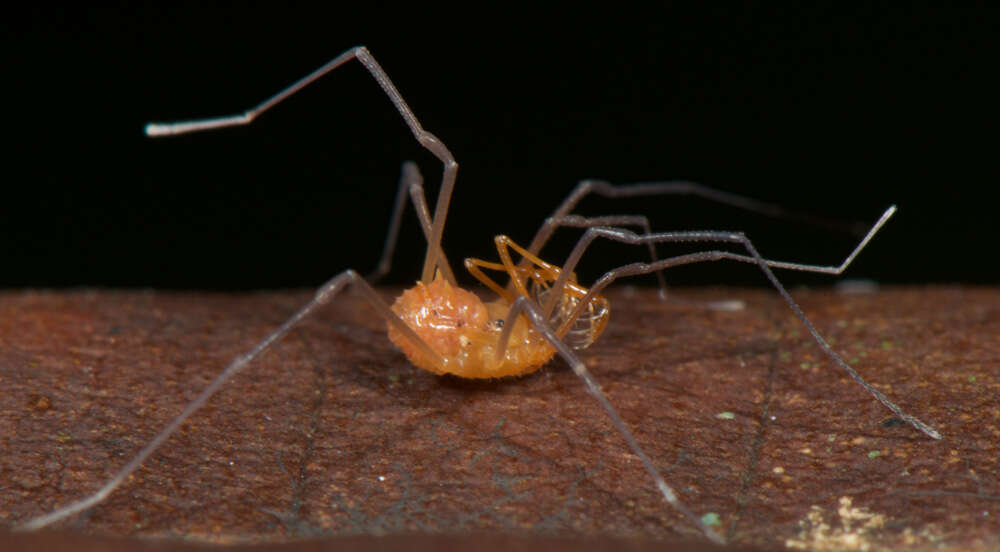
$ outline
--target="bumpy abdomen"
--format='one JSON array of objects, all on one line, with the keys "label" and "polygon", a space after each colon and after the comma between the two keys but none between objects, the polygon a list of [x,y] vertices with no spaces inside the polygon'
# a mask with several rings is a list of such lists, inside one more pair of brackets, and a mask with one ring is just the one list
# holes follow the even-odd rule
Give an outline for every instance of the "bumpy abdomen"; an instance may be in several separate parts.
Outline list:
[{"label": "bumpy abdomen", "polygon": [[388,324],[389,339],[404,352],[410,362],[420,368],[439,374],[448,373],[467,378],[492,378],[531,373],[538,369],[554,355],[554,349],[521,316],[516,323],[504,357],[497,361],[495,353],[508,305],[502,301],[485,304],[473,293],[453,286],[439,277],[429,284],[420,283],[404,292],[391,308],[427,345],[444,359],[443,363],[431,358],[409,339]]}]

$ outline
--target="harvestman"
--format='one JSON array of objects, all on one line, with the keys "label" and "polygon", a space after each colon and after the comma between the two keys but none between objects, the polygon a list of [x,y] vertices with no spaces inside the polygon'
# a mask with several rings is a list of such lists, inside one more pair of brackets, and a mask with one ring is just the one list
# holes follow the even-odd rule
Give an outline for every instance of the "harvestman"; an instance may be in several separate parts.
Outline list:
[{"label": "harvestman", "polygon": [[[672,266],[725,259],[756,264],[825,352],[856,381],[897,416],[936,440],[942,438],[937,431],[905,412],[869,384],[828,345],[771,271],[771,267],[840,275],[895,211],[895,205],[886,210],[848,257],[838,266],[821,266],[765,260],[742,233],[707,231],[652,233],[644,216],[584,218],[570,213],[582,198],[592,193],[612,198],[668,194],[688,194],[766,214],[788,216],[779,207],[687,182],[666,182],[616,186],[597,181],[582,181],[538,231],[528,248],[522,248],[503,235],[495,238],[501,264],[467,258],[464,266],[500,298],[486,305],[473,294],[459,288],[440,243],[458,166],[445,144],[424,129],[393,84],[365,47],[357,47],[344,53],[251,110],[239,115],[146,126],[148,136],[163,136],[247,124],[268,109],[349,60],[357,59],[374,77],[420,143],[444,164],[443,177],[433,217],[428,209],[420,175],[414,163],[405,164],[382,257],[372,280],[388,272],[408,192],[428,243],[421,279],[390,307],[358,273],[348,269],[325,283],[307,305],[220,373],[214,381],[113,478],[91,496],[24,523],[19,529],[35,530],[89,508],[105,499],[231,377],[289,332],[299,322],[351,284],[386,321],[391,339],[415,366],[437,373],[450,373],[461,377],[486,378],[531,373],[558,353],[584,383],[653,480],[665,500],[682,513],[709,538],[720,543],[724,540],[681,502],[632,435],[574,350],[588,347],[600,333],[608,319],[609,304],[599,293],[618,278],[662,271]],[[649,247],[651,262],[627,264],[607,272],[588,289],[577,284],[572,273],[588,246],[598,238]],[[587,228],[561,268],[544,262],[536,256],[555,229],[562,226]],[[657,260],[653,244],[666,242],[709,242],[741,245],[748,254],[716,250],[693,253]],[[504,288],[488,277],[482,269],[506,272],[511,281]],[[621,226],[641,226],[646,233],[638,234]],[[510,250],[521,256],[516,264]]]}]

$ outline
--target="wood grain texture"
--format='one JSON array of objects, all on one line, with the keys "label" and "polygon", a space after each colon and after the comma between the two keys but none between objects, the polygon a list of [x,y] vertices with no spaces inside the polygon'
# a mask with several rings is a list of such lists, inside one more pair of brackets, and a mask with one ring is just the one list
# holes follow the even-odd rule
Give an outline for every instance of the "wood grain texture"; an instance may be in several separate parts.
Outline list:
[{"label": "wood grain texture", "polygon": [[[717,312],[656,298],[650,290],[621,287],[611,292],[612,318],[604,337],[582,355],[640,442],[687,505],[700,514],[714,513],[731,543],[768,548],[832,549],[849,542],[868,543],[872,549],[994,550],[1000,539],[1000,291],[991,288],[906,287],[861,296],[804,290],[793,293],[821,332],[874,385],[945,435],[937,442],[893,421],[889,413],[828,360],[773,291],[734,289],[681,290],[677,295],[696,301],[743,298],[748,308],[737,312]],[[62,538],[109,535],[236,543],[268,543],[374,535],[427,534],[595,537],[631,542],[699,540],[699,533],[659,498],[648,477],[583,386],[560,359],[527,378],[468,382],[418,371],[386,339],[383,323],[357,299],[347,295],[309,320],[227,386],[105,503],[56,527]],[[84,496],[113,474],[225,366],[309,299],[311,292],[215,294],[80,290],[71,292],[11,291],[0,293],[0,519],[7,527]]]}]

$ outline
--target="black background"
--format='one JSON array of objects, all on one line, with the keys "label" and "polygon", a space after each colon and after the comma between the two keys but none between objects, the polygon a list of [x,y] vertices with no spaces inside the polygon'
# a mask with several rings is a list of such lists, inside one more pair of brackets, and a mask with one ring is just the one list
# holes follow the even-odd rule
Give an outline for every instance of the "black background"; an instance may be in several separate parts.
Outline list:
[{"label": "black background", "polygon": [[[417,144],[370,76],[353,61],[245,128],[155,140],[142,136],[144,122],[224,115],[251,107],[351,46],[367,44],[427,128],[445,141],[461,166],[444,244],[456,264],[465,256],[493,257],[491,236],[502,232],[524,242],[578,180],[592,176],[619,183],[680,177],[824,216],[872,222],[892,202],[901,210],[847,275],[889,282],[997,282],[997,62],[992,13],[924,8],[843,8],[833,3],[804,10],[659,8],[642,12],[633,6],[542,8],[504,4],[475,11],[370,5],[319,12],[300,7],[226,5],[8,13],[3,55],[6,139],[0,227],[0,287],[123,286],[227,289],[314,286],[349,266],[367,273],[378,258],[402,160],[419,161],[433,202],[441,165]],[[657,230],[744,229],[766,257],[835,265],[853,246],[854,236],[748,214],[698,200],[673,197],[635,201],[587,200],[580,209],[589,214],[647,213]],[[755,267],[717,264],[671,270],[671,283],[767,284]],[[391,282],[417,279],[425,245],[410,210]],[[642,258],[641,250],[607,244],[596,246],[579,271],[588,280],[614,265]],[[566,230],[543,255],[559,264],[579,232]],[[782,272],[787,282],[830,282]],[[662,254],[687,250],[663,247]]]}]

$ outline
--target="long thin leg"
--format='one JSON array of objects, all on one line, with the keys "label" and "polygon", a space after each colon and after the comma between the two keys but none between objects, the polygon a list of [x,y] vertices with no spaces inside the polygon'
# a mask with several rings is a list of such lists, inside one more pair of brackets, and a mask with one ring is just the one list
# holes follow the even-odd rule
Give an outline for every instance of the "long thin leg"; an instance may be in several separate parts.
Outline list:
[{"label": "long thin leg", "polygon": [[[726,259],[757,264],[775,288],[807,329],[824,352],[839,365],[859,384],[896,415],[932,438],[940,439],[941,435],[933,428],[907,413],[868,383],[830,347],[773,273],[771,266],[821,272],[834,267],[820,267],[771,261],[762,258],[745,234],[739,233],[706,231],[666,233],[641,236],[626,230],[599,228],[590,228],[569,257],[575,261],[590,242],[599,237],[636,245],[640,245],[650,242],[717,242],[741,244],[750,255],[742,255],[726,251],[710,251],[678,256],[651,263],[635,263],[616,268],[608,272],[592,285],[587,295],[581,299],[577,308],[567,319],[571,321],[580,315],[589,301],[617,278],[643,274],[685,264]],[[891,208],[879,221],[862,242],[861,248],[891,213]],[[849,263],[857,252],[857,248],[845,263]],[[840,271],[847,265],[841,264]]]},{"label": "long thin leg", "polygon": [[[594,217],[584,217],[579,215],[569,214],[567,215],[555,215],[547,218],[539,232],[545,231],[546,227],[550,227],[549,234],[560,227],[587,228],[602,226],[618,227],[623,226],[639,226],[645,234],[652,234],[651,228],[648,218],[642,215],[618,215]],[[666,296],[666,283],[662,272],[656,272],[657,280],[661,298]],[[651,262],[657,262],[657,256],[655,244],[651,242],[648,246]],[[537,250],[531,253],[537,255]],[[518,264],[523,265],[523,262]]]},{"label": "long thin leg", "polygon": [[148,136],[155,137],[250,124],[256,117],[326,74],[352,59],[357,59],[369,72],[378,83],[400,114],[418,142],[444,164],[442,182],[435,209],[422,277],[422,281],[429,284],[438,265],[438,254],[445,221],[457,173],[458,165],[448,148],[435,136],[424,129],[402,96],[384,71],[365,47],[355,47],[343,53],[303,78],[249,110],[239,114],[201,119],[168,123],[148,123],[144,129]]},{"label": "long thin leg", "polygon": [[[837,266],[827,266],[768,260],[764,260],[766,266],[785,269],[838,275],[845,271],[857,256],[862,251],[881,228],[896,211],[896,205],[891,205],[872,226],[851,253]],[[605,229],[591,228],[579,240],[563,266],[563,272],[553,285],[553,297],[560,293],[568,273],[573,271],[582,258],[587,247],[598,237],[602,237],[627,243],[636,243],[628,240],[632,237],[619,239],[618,236],[637,236],[633,233],[623,230],[609,228]],[[645,238],[655,243],[705,241],[720,241],[712,238],[702,239],[696,237],[708,234],[731,234],[724,232],[674,232],[647,234]],[[543,312],[550,313],[552,300],[543,307]],[[757,261],[744,258],[748,263]]]},{"label": "long thin leg", "polygon": [[[388,229],[380,258],[374,270],[365,276],[366,280],[374,284],[383,278],[391,270],[392,260],[395,251],[400,229],[408,191],[415,185],[422,188],[422,176],[417,170],[415,174],[406,167],[411,162],[406,161],[403,165]],[[414,207],[418,213],[418,217],[422,224],[423,218],[420,214],[421,208],[415,202]]]},{"label": "long thin leg", "polygon": [[[382,254],[375,270],[365,277],[367,281],[374,284],[388,273],[390,269],[401,225],[402,217],[406,202],[407,192],[413,204],[426,239],[430,242],[432,231],[432,224],[423,186],[423,179],[416,164],[410,161],[405,161],[402,166],[400,182],[398,188]],[[446,256],[438,242],[438,266],[449,283],[457,285],[454,275]]]},{"label": "long thin leg", "polygon": [[[690,195],[772,217],[794,220],[837,230],[845,230],[859,234],[863,233],[867,227],[862,223],[849,223],[824,217],[793,212],[778,205],[727,192],[689,181],[669,181],[616,185],[600,180],[582,180],[576,186],[553,213],[550,218],[556,218],[568,215],[577,204],[588,195],[593,193],[607,198],[621,198],[663,195]],[[537,255],[556,228],[546,222],[539,229],[528,248],[531,253]]]},{"label": "long thin leg", "polygon": [[[597,226],[616,227],[633,225],[642,227],[645,234],[652,234],[651,227],[648,218],[642,215],[621,215],[594,217],[584,217],[580,215],[570,214],[569,215],[551,216],[546,219],[539,231],[539,235],[544,235],[547,240],[555,230],[562,227],[588,228]],[[698,303],[684,302],[689,305],[703,307],[718,311],[730,311],[743,310],[745,304],[739,300],[725,300],[706,303]],[[655,275],[657,279],[660,300],[667,300],[667,285],[662,271],[657,271]],[[658,258],[654,242],[648,244],[651,262],[656,262]],[[519,268],[528,264],[524,259],[517,264]],[[512,289],[512,285],[508,285],[508,290]],[[539,253],[535,252],[531,254],[537,255]],[[540,246],[544,246],[544,241]]]},{"label": "long thin leg", "polygon": [[678,499],[675,492],[665,481],[652,461],[640,446],[585,365],[567,344],[560,340],[539,308],[526,297],[519,297],[512,305],[508,313],[500,339],[500,343],[507,343],[518,316],[525,315],[535,327],[555,349],[584,383],[588,391],[600,404],[617,430],[623,437],[634,454],[639,457],[647,473],[651,476],[664,499],[672,506],[679,511],[701,530],[704,535],[716,543],[725,544],[725,540],[682,503]]},{"label": "long thin leg", "polygon": [[86,510],[101,502],[123,483],[152,454],[193,414],[204,405],[219,388],[292,330],[297,324],[317,309],[333,300],[345,287],[352,284],[377,312],[432,358],[440,358],[412,329],[403,322],[364,280],[354,270],[347,270],[328,281],[318,290],[313,299],[246,353],[236,358],[175,418],[148,444],[113,477],[97,491],[86,498],[62,507],[50,513],[34,518],[14,529],[21,531],[30,531],[39,529],[72,515]]}]

